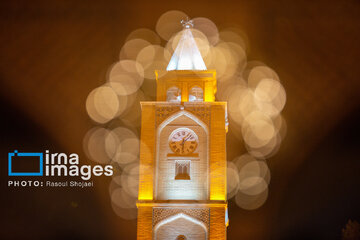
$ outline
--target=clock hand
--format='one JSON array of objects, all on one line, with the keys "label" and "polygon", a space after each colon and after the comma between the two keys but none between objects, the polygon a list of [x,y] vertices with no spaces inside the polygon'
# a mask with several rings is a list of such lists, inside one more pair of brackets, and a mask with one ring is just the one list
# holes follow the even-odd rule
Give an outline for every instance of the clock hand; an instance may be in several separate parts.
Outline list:
[{"label": "clock hand", "polygon": [[189,133],[185,140],[186,142],[190,137],[191,139],[191,134]]},{"label": "clock hand", "polygon": [[188,133],[182,140],[181,144],[182,146],[182,153],[184,153],[184,147],[186,139],[189,135],[191,133]]},{"label": "clock hand", "polygon": [[189,132],[183,139],[183,143],[184,142],[191,136]]}]

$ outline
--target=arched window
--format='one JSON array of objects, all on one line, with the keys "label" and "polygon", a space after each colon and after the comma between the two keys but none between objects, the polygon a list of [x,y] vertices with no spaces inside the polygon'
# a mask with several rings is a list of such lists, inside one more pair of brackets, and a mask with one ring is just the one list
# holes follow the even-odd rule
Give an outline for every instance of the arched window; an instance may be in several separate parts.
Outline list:
[{"label": "arched window", "polygon": [[189,94],[189,102],[194,102],[203,101],[203,90],[202,88],[198,86],[195,86],[191,88]]},{"label": "arched window", "polygon": [[181,102],[181,90],[177,87],[173,86],[175,87],[170,87],[167,91],[167,101],[172,102]]},{"label": "arched window", "polygon": [[176,160],[175,163],[175,179],[178,180],[190,180],[190,160]]}]

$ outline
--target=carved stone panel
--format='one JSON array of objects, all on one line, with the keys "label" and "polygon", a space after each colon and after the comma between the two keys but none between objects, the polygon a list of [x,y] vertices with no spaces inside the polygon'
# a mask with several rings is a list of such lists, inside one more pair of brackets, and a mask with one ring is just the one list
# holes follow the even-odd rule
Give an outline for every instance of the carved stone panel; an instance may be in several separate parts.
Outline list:
[{"label": "carved stone panel", "polygon": [[165,119],[166,119],[173,114],[180,110],[180,106],[176,105],[167,105],[165,106],[156,106],[155,109],[155,115],[156,120],[155,122],[157,128]]},{"label": "carved stone panel", "polygon": [[179,213],[183,213],[200,221],[204,223],[207,227],[209,230],[209,224],[210,224],[209,220],[210,210],[209,208],[181,208],[161,207],[154,207],[153,210],[153,227],[158,223],[163,220]]},{"label": "carved stone panel", "polygon": [[185,110],[193,114],[203,121],[208,127],[210,123],[210,106],[206,105],[201,105],[197,104],[191,105],[190,104],[185,107]]}]

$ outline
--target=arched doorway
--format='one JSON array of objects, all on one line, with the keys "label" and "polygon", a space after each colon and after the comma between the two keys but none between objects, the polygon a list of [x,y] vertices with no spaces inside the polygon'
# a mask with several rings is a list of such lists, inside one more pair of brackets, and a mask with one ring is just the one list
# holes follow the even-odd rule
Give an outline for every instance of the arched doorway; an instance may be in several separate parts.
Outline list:
[{"label": "arched doorway", "polygon": [[169,217],[161,221],[155,225],[154,230],[154,240],[167,240],[171,239],[178,240],[186,240],[190,239],[201,240],[207,240],[207,229],[206,225],[202,222],[194,218],[182,213],[180,213]]},{"label": "arched doorway", "polygon": [[177,236],[176,240],[186,240],[187,239],[184,235],[181,235]]}]

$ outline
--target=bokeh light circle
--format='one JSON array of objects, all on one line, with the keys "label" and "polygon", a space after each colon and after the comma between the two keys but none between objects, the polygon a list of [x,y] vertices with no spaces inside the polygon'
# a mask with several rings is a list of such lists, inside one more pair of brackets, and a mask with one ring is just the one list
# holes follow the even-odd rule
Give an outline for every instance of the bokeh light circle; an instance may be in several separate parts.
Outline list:
[{"label": "bokeh light circle", "polygon": [[155,29],[159,36],[165,40],[170,40],[171,36],[182,30],[183,26],[181,25],[181,21],[183,20],[187,20],[188,16],[183,12],[176,10],[171,10],[161,15],[156,24],[156,25]]},{"label": "bokeh light circle", "polygon": [[114,89],[109,86],[104,85],[95,89],[91,91],[87,98],[86,103],[86,109],[88,114],[93,121],[100,123],[105,123],[111,120],[118,114],[120,103],[117,95]]}]

